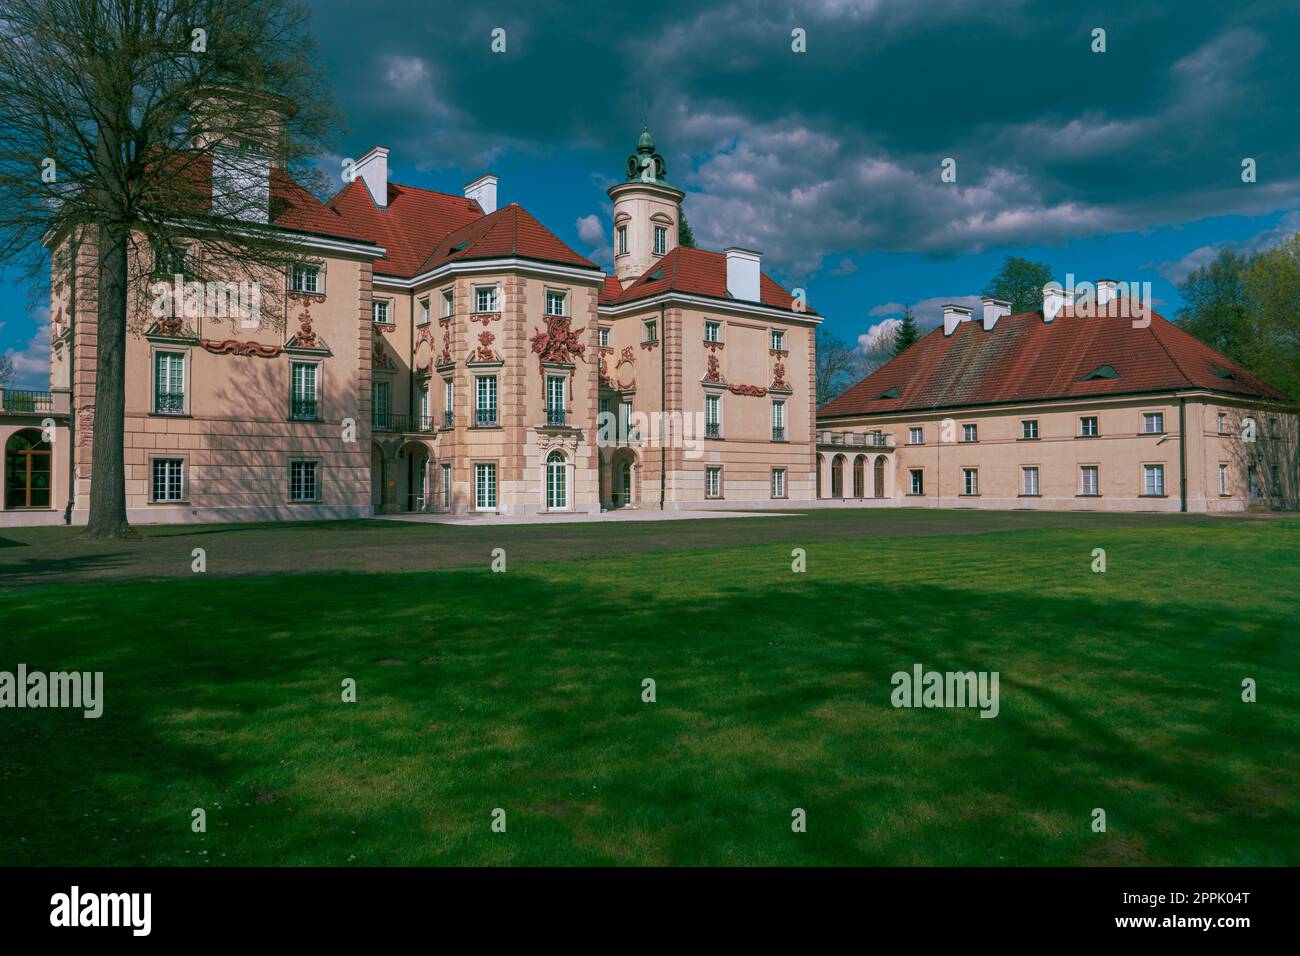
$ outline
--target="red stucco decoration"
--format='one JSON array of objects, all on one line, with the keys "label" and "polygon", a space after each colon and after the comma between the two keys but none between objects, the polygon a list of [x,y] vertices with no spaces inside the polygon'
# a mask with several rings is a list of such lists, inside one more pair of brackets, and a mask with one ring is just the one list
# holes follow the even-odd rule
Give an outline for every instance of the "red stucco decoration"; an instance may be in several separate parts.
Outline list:
[{"label": "red stucco decoration", "polygon": [[585,358],[586,346],[582,343],[581,336],[585,329],[572,330],[570,318],[562,316],[547,316],[545,331],[536,330],[530,341],[533,352],[538,354],[541,362],[572,364],[576,358]]},{"label": "red stucco decoration", "polygon": [[278,356],[282,350],[280,346],[269,345],[253,341],[241,342],[237,340],[229,340],[219,341],[208,339],[201,339],[198,344],[208,351],[217,354],[231,354],[248,357],[258,357],[269,358]]}]

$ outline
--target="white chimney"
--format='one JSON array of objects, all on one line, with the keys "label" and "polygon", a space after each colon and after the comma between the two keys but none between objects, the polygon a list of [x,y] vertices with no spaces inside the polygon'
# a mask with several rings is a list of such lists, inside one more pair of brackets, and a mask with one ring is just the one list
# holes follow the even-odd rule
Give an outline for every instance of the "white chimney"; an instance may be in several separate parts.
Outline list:
[{"label": "white chimney", "polygon": [[945,304],[943,308],[944,328],[944,336],[951,336],[961,322],[969,321],[971,316],[971,309],[955,304]]},{"label": "white chimney", "polygon": [[498,176],[487,172],[464,186],[464,194],[467,199],[475,200],[485,215],[495,212],[497,208],[497,192]]},{"label": "white chimney", "polygon": [[270,161],[268,156],[258,151],[219,145],[212,149],[212,212],[216,216],[250,222],[267,223],[269,215],[269,181]]},{"label": "white chimney", "polygon": [[1108,308],[1109,304],[1115,301],[1117,297],[1118,282],[1113,279],[1097,279],[1096,284],[1096,303],[1098,313]]},{"label": "white chimney", "polygon": [[1011,302],[989,298],[982,298],[983,310],[983,327],[985,331],[992,331],[1000,318],[1009,315],[1011,310]]},{"label": "white chimney", "polygon": [[735,299],[754,302],[760,301],[761,254],[750,250],[733,247],[725,250],[727,266],[726,284],[728,293]]},{"label": "white chimney", "polygon": [[1043,297],[1043,310],[1044,322],[1051,323],[1057,316],[1065,303],[1065,292],[1058,282],[1053,281],[1046,284],[1042,289]]},{"label": "white chimney", "polygon": [[387,208],[388,166],[388,148],[376,146],[370,149],[353,165],[354,176],[362,179],[373,201],[378,208]]}]

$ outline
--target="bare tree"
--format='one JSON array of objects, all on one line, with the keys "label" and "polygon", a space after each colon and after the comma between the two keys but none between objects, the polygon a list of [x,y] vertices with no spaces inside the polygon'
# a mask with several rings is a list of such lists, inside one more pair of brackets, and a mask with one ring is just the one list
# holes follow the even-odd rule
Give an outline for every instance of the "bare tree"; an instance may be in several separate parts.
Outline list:
[{"label": "bare tree", "polygon": [[[128,299],[145,304],[156,267],[173,265],[173,252],[184,239],[201,246],[204,255],[184,260],[185,279],[204,282],[206,269],[221,279],[262,283],[280,276],[302,252],[268,221],[269,182],[277,177],[303,178],[308,158],[318,153],[341,124],[316,62],[305,9],[286,0],[5,0],[0,10],[0,261],[20,261],[34,281],[51,265],[56,273],[84,246],[97,261],[97,356],[92,458],[94,471],[87,536],[118,537],[129,533],[125,505],[123,436]],[[278,301],[274,294],[261,297],[266,308]]]},{"label": "bare tree", "polygon": [[1273,510],[1295,511],[1300,507],[1300,445],[1295,410],[1279,404],[1267,407],[1236,409],[1230,412],[1225,426],[1229,435],[1231,466],[1247,487],[1247,505],[1254,504]]},{"label": "bare tree", "polygon": [[0,355],[0,388],[5,387],[13,378],[15,373],[12,360],[6,355]]},{"label": "bare tree", "polygon": [[816,343],[816,394],[818,407],[824,405],[871,371],[867,358],[856,345],[823,328],[817,330]]}]

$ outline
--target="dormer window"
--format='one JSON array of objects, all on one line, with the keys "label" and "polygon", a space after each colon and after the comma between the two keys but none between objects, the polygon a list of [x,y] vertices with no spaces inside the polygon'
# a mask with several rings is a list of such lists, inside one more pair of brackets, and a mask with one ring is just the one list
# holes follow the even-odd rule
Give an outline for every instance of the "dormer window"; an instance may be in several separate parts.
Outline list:
[{"label": "dormer window", "polygon": [[654,255],[661,256],[667,253],[667,227],[655,225],[654,230]]},{"label": "dormer window", "polygon": [[566,313],[567,293],[559,290],[548,290],[546,292],[546,314],[550,316],[564,316]]}]

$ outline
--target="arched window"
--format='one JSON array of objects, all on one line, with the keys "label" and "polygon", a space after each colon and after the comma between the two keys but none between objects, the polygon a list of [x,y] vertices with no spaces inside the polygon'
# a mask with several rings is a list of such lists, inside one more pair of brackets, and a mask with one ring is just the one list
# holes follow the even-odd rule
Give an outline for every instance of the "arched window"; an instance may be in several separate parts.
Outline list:
[{"label": "arched window", "polygon": [[881,455],[876,458],[874,468],[874,483],[875,487],[874,492],[875,497],[880,498],[885,497],[885,491],[886,461],[885,456]]},{"label": "arched window", "polygon": [[12,435],[5,444],[5,509],[34,508],[49,508],[51,504],[51,455],[50,444],[44,440],[41,432],[36,429],[25,429]]},{"label": "arched window", "polygon": [[843,455],[837,455],[832,459],[831,470],[831,498],[843,498],[843,493],[844,471],[845,459]]},{"label": "arched window", "polygon": [[546,505],[548,510],[564,510],[568,508],[567,487],[567,465],[564,455],[558,451],[552,451],[548,457],[546,463]]},{"label": "arched window", "polygon": [[855,457],[853,467],[853,496],[856,498],[861,498],[865,496],[865,457],[860,455]]},{"label": "arched window", "polygon": [[824,466],[824,455],[818,454],[816,458],[816,497],[820,499],[822,496],[822,473]]}]

